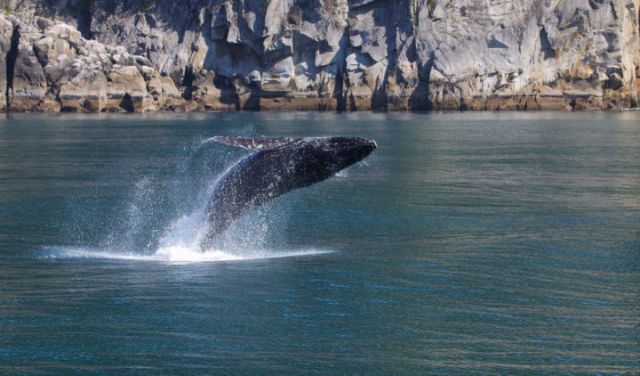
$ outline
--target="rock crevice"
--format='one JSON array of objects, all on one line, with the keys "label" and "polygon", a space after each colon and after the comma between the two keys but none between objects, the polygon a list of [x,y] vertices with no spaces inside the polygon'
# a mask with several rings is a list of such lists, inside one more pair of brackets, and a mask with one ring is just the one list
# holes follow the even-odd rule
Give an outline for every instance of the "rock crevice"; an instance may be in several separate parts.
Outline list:
[{"label": "rock crevice", "polygon": [[14,25],[12,30],[10,42],[8,51],[5,58],[6,70],[6,88],[5,92],[6,106],[7,111],[10,111],[11,107],[11,98],[13,94],[13,87],[15,68],[16,63],[18,56],[19,51],[20,33],[20,25]]}]

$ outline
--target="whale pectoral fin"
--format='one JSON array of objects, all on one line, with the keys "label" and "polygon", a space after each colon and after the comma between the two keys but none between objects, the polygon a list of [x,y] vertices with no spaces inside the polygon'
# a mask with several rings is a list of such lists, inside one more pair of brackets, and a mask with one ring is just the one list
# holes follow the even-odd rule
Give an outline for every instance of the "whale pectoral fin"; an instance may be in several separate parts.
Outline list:
[{"label": "whale pectoral fin", "polygon": [[256,137],[252,138],[248,137],[235,137],[215,136],[208,140],[228,145],[239,147],[249,150],[259,150],[270,149],[284,145],[295,141],[299,139],[284,137]]}]

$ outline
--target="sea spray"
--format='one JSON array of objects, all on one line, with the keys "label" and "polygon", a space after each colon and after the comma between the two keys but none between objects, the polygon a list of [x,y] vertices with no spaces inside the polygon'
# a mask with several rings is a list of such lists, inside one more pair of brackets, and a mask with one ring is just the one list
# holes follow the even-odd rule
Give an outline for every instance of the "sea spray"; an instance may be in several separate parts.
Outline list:
[{"label": "sea spray", "polygon": [[106,249],[101,249],[78,247],[55,247],[44,247],[38,250],[37,257],[41,259],[58,259],[62,260],[87,259],[122,261],[177,263],[215,262],[228,261],[243,261],[292,257],[312,256],[332,253],[335,251],[322,249],[302,249],[298,250],[284,249],[277,250],[271,249],[263,249],[245,250],[243,257],[224,250],[211,249],[205,252],[196,251],[178,246],[163,248],[152,254],[145,254],[133,251],[129,252]]},{"label": "sea spray", "polygon": [[[282,250],[290,210],[299,198],[299,194],[289,195],[286,200],[278,200],[251,211],[240,217],[210,249],[200,250],[200,241],[207,231],[205,213],[209,199],[219,177],[247,152],[238,149],[222,147],[205,139],[199,139],[188,143],[178,150],[173,165],[161,170],[148,171],[134,179],[128,194],[124,198],[100,211],[88,211],[86,207],[72,207],[69,231],[72,247],[47,247],[48,256],[63,258],[93,258],[164,261],[220,261],[306,254],[307,251]],[[127,179],[134,172],[125,164],[116,173]],[[324,252],[311,249],[310,253]],[[94,195],[100,198],[100,191]]]}]

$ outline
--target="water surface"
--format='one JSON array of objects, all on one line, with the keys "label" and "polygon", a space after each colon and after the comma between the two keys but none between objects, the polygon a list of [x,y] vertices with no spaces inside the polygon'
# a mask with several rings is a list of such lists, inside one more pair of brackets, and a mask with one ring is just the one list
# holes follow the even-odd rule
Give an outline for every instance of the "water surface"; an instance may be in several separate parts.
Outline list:
[{"label": "water surface", "polygon": [[[0,120],[0,374],[436,374],[640,373],[640,113],[307,114],[226,114],[98,116],[18,115]],[[189,244],[200,225],[197,216],[217,175],[247,152],[204,141],[214,135],[249,136],[255,135],[302,136],[353,135],[374,137],[380,146],[373,156],[330,180],[284,196],[237,222],[216,249],[200,255]]]}]

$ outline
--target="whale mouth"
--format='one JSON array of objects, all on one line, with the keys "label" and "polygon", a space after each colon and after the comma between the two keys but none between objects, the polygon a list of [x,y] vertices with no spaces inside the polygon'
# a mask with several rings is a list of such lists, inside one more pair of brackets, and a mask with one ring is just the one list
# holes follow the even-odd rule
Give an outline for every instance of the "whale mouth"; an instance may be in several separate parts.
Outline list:
[{"label": "whale mouth", "polygon": [[348,138],[338,149],[338,153],[346,157],[347,160],[351,160],[353,164],[354,163],[362,160],[368,157],[378,146],[375,140],[366,138]]},{"label": "whale mouth", "polygon": [[378,146],[375,140],[373,139],[358,137],[333,137],[326,140],[326,145],[322,147],[324,150],[345,153],[362,154],[362,158],[364,158],[374,151]]}]

